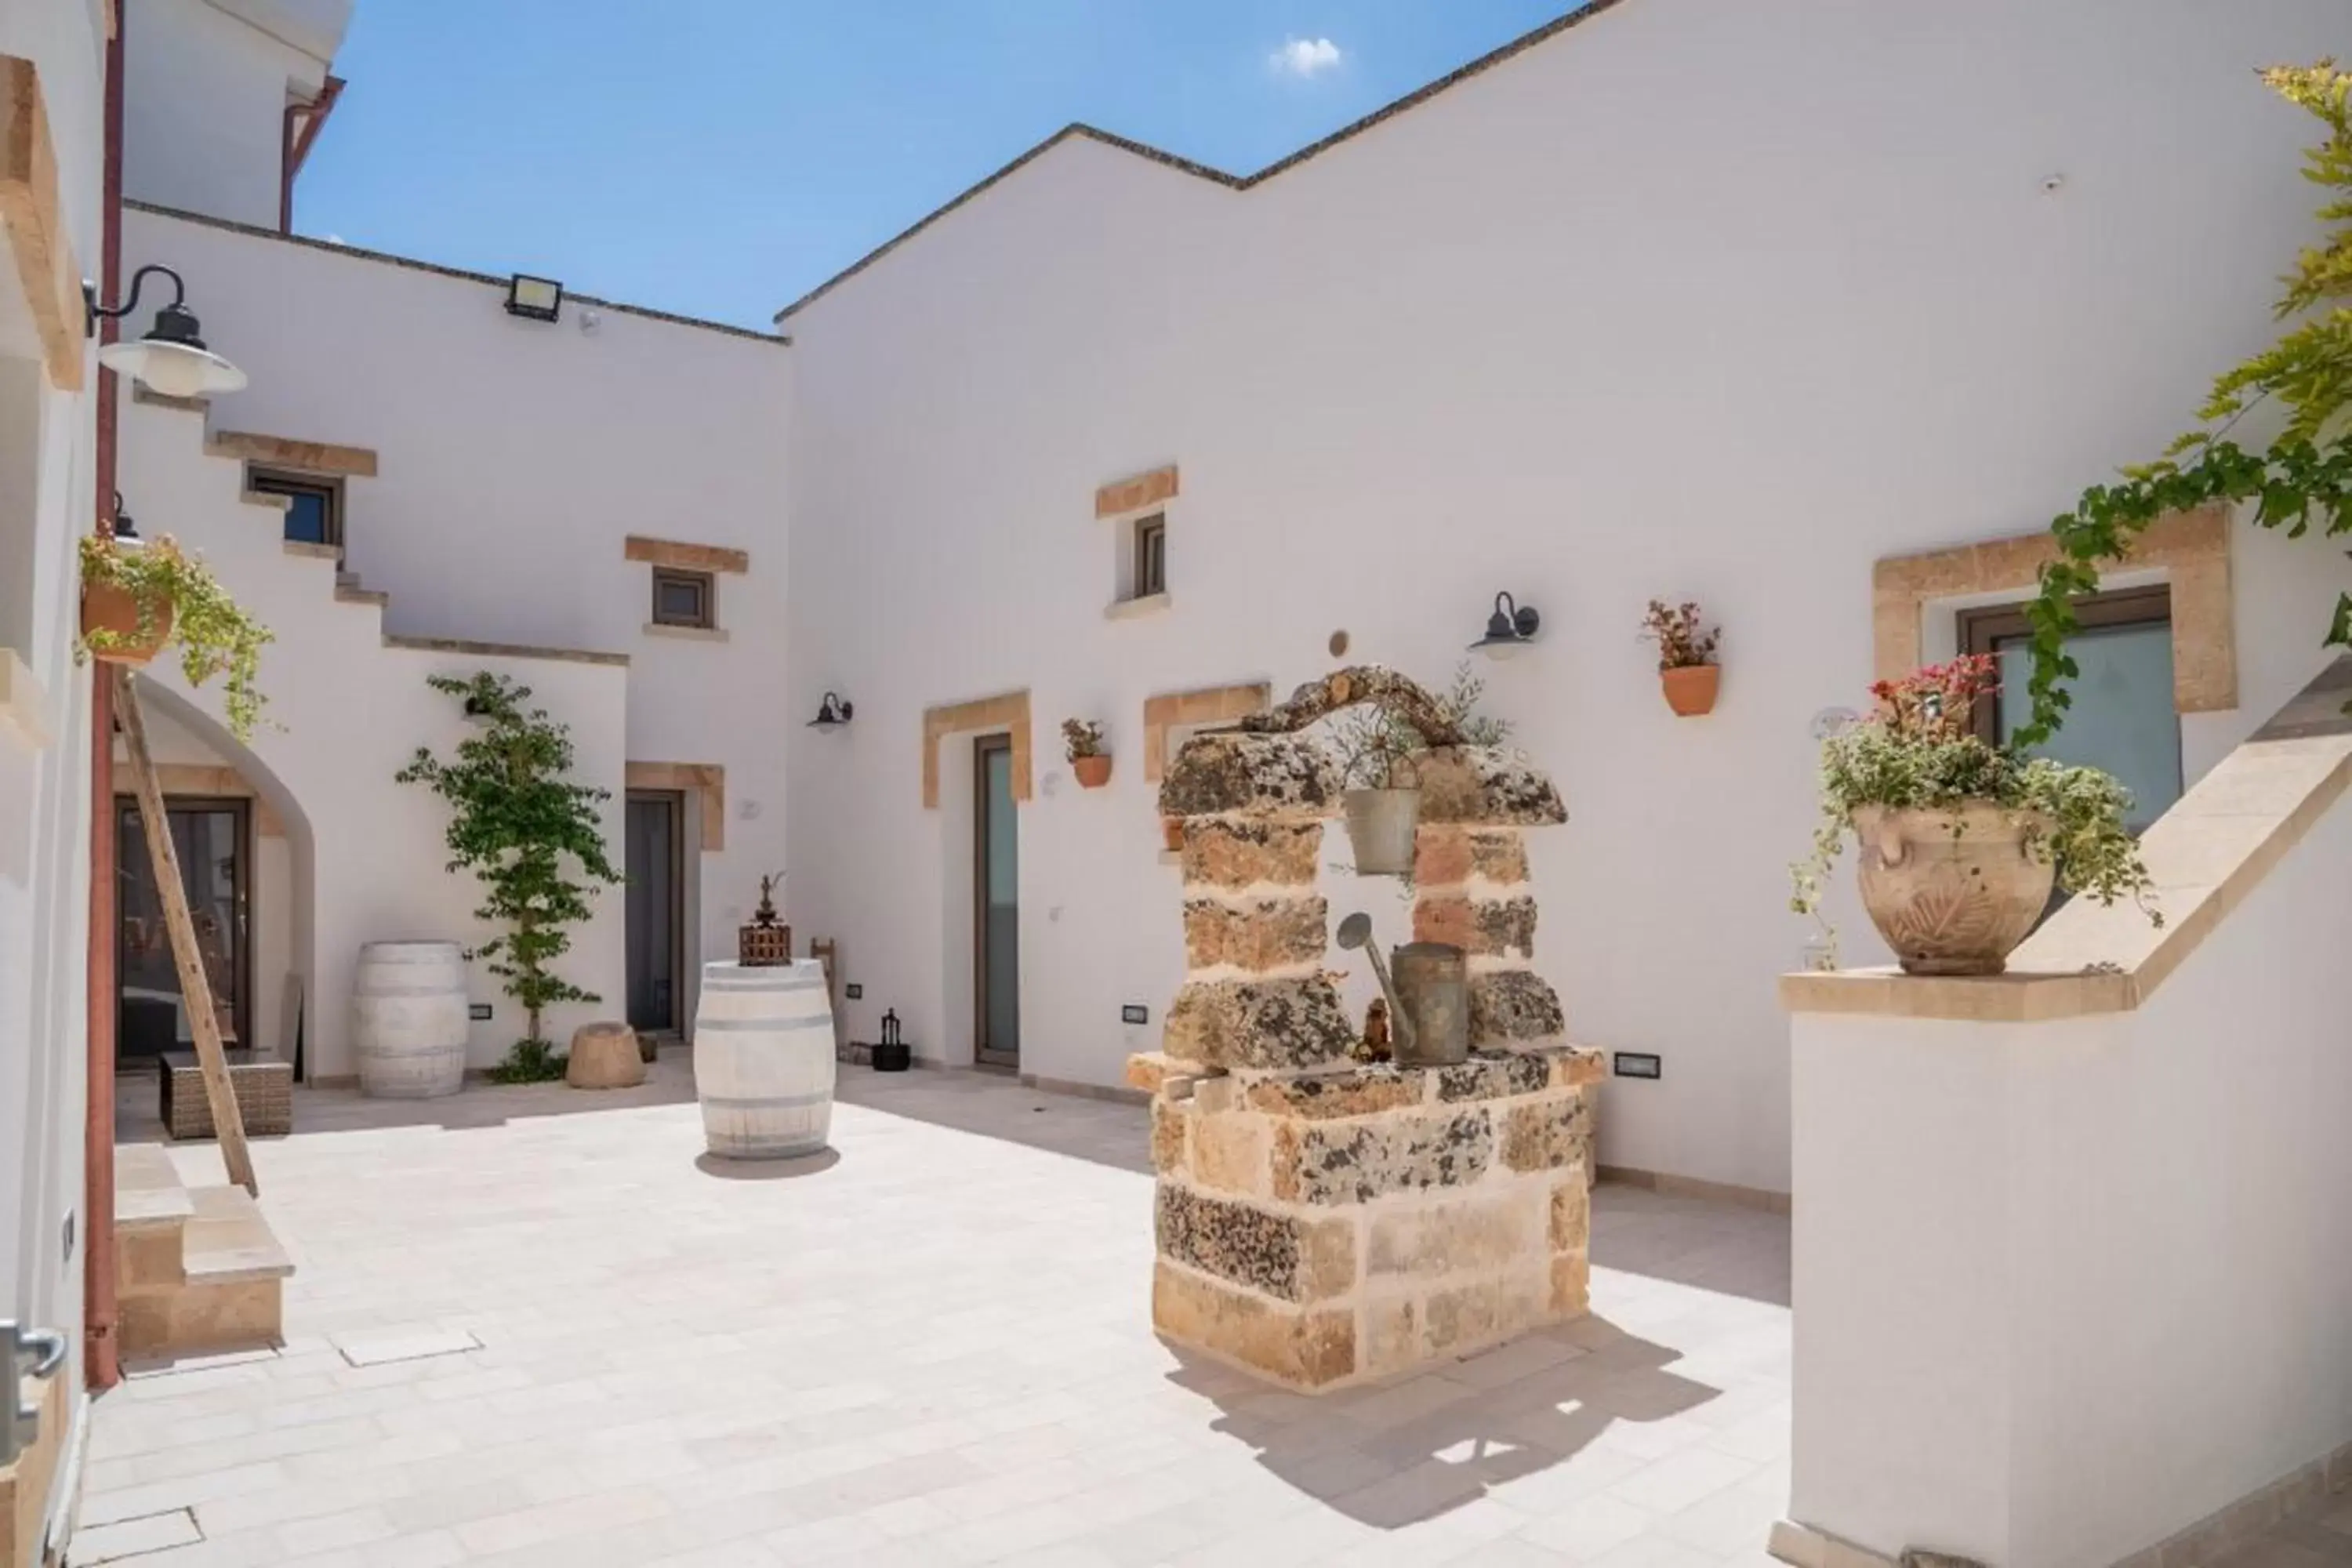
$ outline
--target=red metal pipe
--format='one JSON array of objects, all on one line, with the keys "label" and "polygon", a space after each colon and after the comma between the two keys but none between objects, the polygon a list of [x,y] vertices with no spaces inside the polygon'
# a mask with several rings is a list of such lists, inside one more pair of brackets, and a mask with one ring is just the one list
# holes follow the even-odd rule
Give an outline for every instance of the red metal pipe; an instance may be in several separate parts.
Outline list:
[{"label": "red metal pipe", "polygon": [[[116,824],[112,779],[112,704],[109,666],[92,661],[89,884],[87,969],[85,1191],[83,1208],[85,1377],[89,1389],[102,1392],[121,1380],[114,1225]],[[106,53],[100,279],[104,300],[119,297],[121,266],[121,189],[124,72],[123,49],[128,6],[115,6],[115,27]],[[117,477],[117,377],[96,370],[97,529],[110,531]],[[120,324],[110,319],[102,323],[101,341],[115,342]]]},{"label": "red metal pipe", "polygon": [[[326,76],[319,97],[308,104],[289,105],[284,111],[281,131],[281,179],[280,233],[291,233],[294,183],[345,85],[344,80],[331,74]],[[301,117],[301,129],[297,132],[297,118]]]}]

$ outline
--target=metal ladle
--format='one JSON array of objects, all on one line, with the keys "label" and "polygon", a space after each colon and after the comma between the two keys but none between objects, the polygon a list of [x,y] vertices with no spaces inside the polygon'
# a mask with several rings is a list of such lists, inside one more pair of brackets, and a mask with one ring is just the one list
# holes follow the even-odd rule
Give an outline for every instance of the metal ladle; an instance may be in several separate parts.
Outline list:
[{"label": "metal ladle", "polygon": [[1372,939],[1372,926],[1370,915],[1360,911],[1343,918],[1334,936],[1341,949],[1362,949],[1368,956],[1379,984],[1389,1003],[1394,1058],[1402,1061],[1411,1055],[1414,1046],[1413,1024],[1391,982],[1387,966]]}]

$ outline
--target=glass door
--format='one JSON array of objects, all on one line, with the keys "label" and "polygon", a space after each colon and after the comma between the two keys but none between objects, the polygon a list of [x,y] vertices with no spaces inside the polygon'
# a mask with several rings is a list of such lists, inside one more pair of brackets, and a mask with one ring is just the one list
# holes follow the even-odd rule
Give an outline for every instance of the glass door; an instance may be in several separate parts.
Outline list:
[{"label": "glass door", "polygon": [[[250,972],[248,907],[250,876],[249,803],[243,800],[197,800],[167,796],[166,816],[201,956],[226,1046],[249,1044],[247,990]],[[118,799],[117,1056],[122,1061],[152,1060],[165,1052],[193,1047],[193,1037],[146,837],[135,799],[121,795]]]},{"label": "glass door", "polygon": [[975,744],[975,792],[974,795],[976,1051],[982,1064],[1017,1066],[1019,1045],[1018,871],[1016,812],[1012,785],[1013,753],[1009,735],[982,737]]},{"label": "glass door", "polygon": [[625,922],[627,1022],[641,1034],[679,1032],[682,918],[681,829],[683,796],[676,792],[631,791],[625,801]]}]

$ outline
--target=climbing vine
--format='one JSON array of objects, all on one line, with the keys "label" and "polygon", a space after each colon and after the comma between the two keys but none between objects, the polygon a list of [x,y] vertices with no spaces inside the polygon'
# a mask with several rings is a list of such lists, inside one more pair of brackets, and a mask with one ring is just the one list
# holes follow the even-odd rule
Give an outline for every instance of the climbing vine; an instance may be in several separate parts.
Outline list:
[{"label": "climbing vine", "polygon": [[543,710],[525,708],[530,689],[485,670],[468,679],[428,677],[432,689],[462,700],[467,716],[484,727],[458,744],[454,760],[445,763],[421,746],[396,781],[426,784],[454,810],[446,836],[450,870],[471,869],[486,891],[478,917],[506,926],[506,933],[474,949],[528,1014],[528,1032],[492,1076],[505,1082],[562,1077],[565,1060],[541,1035],[542,1010],[557,1003],[601,1001],[548,967],[571,948],[568,927],[589,918],[594,882],[616,883],[624,879],[608,859],[598,811],[611,792],[570,782],[574,758],[567,727],[551,721]]},{"label": "climbing vine", "polygon": [[[2296,322],[2268,348],[2220,377],[2197,416],[2200,426],[2177,438],[2158,461],[2126,469],[2118,482],[2091,487],[2053,526],[2060,555],[2041,573],[2040,594],[2026,611],[2032,630],[2032,719],[2014,737],[2023,746],[2045,742],[2060,727],[2072,698],[2063,683],[2080,673],[2063,644],[2077,625],[2072,603],[2099,586],[2099,563],[2122,560],[2137,536],[2165,515],[2216,503],[2252,504],[2254,523],[2300,538],[2316,527],[2330,536],[2352,531],[2352,74],[2324,59],[2307,67],[2277,67],[2261,73],[2269,87],[2323,122],[2327,135],[2304,154],[2304,176],[2328,194],[2316,216],[2326,230],[2320,245],[2301,251],[2275,309],[2276,319]],[[2242,421],[2267,404],[2284,415],[2277,436],[2251,451],[2231,437]],[[2340,595],[2324,644],[2352,647],[2352,595]]]}]

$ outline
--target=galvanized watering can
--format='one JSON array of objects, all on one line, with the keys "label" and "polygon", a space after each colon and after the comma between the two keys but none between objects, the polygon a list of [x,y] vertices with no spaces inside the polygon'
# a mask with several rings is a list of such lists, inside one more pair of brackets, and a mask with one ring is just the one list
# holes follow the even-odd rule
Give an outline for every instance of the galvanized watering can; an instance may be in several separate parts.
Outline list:
[{"label": "galvanized watering can", "polygon": [[1343,920],[1335,936],[1342,949],[1364,949],[1390,1005],[1395,1060],[1404,1066],[1448,1066],[1465,1062],[1468,1052],[1468,979],[1465,950],[1451,944],[1415,942],[1394,948],[1386,963],[1372,942],[1370,918],[1360,911]]}]

